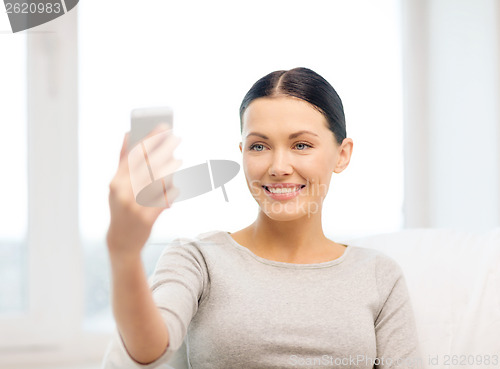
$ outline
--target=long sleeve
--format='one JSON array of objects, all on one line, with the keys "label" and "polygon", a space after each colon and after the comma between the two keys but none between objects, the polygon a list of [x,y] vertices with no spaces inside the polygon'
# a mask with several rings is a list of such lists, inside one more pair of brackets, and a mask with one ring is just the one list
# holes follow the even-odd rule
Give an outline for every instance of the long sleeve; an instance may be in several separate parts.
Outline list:
[{"label": "long sleeve", "polygon": [[424,368],[418,341],[418,336],[412,307],[404,275],[399,265],[391,258],[378,256],[377,267],[377,286],[381,304],[375,323],[375,329],[377,345],[377,356],[378,360],[374,368],[395,369]]},{"label": "long sleeve", "polygon": [[149,281],[154,300],[166,324],[169,336],[169,345],[163,355],[154,362],[146,365],[140,364],[133,360],[127,352],[118,333],[116,332],[103,361],[102,369],[115,369],[135,368],[150,369],[157,368],[169,362],[181,346],[186,335],[189,324],[198,309],[198,305],[208,289],[208,273],[203,256],[198,248],[192,243],[185,239],[176,239],[166,247],[158,261],[154,272]]}]

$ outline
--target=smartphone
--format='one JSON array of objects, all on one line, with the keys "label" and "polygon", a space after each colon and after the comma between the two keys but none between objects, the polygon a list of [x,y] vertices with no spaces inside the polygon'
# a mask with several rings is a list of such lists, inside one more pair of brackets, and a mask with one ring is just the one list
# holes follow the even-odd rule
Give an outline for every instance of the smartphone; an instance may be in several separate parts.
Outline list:
[{"label": "smartphone", "polygon": [[171,130],[173,127],[173,110],[169,107],[166,106],[162,107],[157,107],[139,108],[131,110],[131,128],[128,143],[128,147],[129,151],[152,131],[158,124],[163,123],[169,125]]}]

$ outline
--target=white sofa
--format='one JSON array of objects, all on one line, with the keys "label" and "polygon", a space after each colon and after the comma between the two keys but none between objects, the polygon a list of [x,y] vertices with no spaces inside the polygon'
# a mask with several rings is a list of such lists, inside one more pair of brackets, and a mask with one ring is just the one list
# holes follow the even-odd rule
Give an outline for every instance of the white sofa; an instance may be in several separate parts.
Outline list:
[{"label": "white sofa", "polygon": [[[500,227],[489,232],[481,233],[472,233],[441,229],[415,229],[348,240],[338,240],[348,244],[380,250],[395,259],[403,269],[414,309],[424,362],[424,368],[437,369],[465,368],[496,369],[500,368]],[[187,368],[185,346],[184,344],[176,355],[169,361],[169,367],[180,369]]]},{"label": "white sofa", "polygon": [[413,306],[424,360],[428,368],[436,369],[441,368],[500,368],[500,227],[489,232],[475,233],[443,229],[418,229],[368,237],[352,240],[351,244],[377,249],[394,258],[401,266],[404,272]]}]

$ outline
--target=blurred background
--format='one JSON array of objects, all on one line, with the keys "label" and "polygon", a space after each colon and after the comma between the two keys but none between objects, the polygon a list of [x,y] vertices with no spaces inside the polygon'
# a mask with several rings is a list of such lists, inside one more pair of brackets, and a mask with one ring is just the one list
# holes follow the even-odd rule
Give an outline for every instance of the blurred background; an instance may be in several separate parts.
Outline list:
[{"label": "blurred background", "polygon": [[[0,368],[98,368],[114,327],[110,306],[109,270],[105,236],[109,220],[108,185],[116,169],[123,137],[130,126],[130,110],[137,107],[168,105],[174,109],[174,133],[183,139],[175,153],[185,168],[213,159],[228,159],[241,163],[238,108],[244,95],[256,80],[272,71],[303,66],[318,72],[334,86],[343,101],[347,123],[347,135],[354,140],[353,158],[347,170],[334,176],[324,205],[323,226],[327,238],[339,240],[409,228],[450,228],[477,232],[500,226],[500,3],[495,0],[403,0],[219,1],[86,1],[65,15],[43,25],[13,35],[4,9],[0,14],[0,169]],[[249,225],[257,217],[257,204],[249,193],[242,170],[226,187],[228,203],[220,189],[176,204],[160,216],[142,256],[150,274],[164,245],[178,236],[190,236],[216,229],[234,232]]]}]

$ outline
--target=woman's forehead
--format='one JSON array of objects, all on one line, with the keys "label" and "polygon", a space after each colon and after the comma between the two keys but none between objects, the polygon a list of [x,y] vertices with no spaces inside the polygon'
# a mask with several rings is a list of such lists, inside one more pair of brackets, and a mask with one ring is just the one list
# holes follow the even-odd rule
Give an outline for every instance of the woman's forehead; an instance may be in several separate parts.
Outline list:
[{"label": "woman's forehead", "polygon": [[255,129],[287,131],[301,129],[316,130],[322,132],[329,127],[323,114],[317,110],[314,106],[303,100],[296,98],[279,96],[281,97],[263,98],[254,99],[247,108],[243,116],[244,128],[243,130],[248,132]]}]

